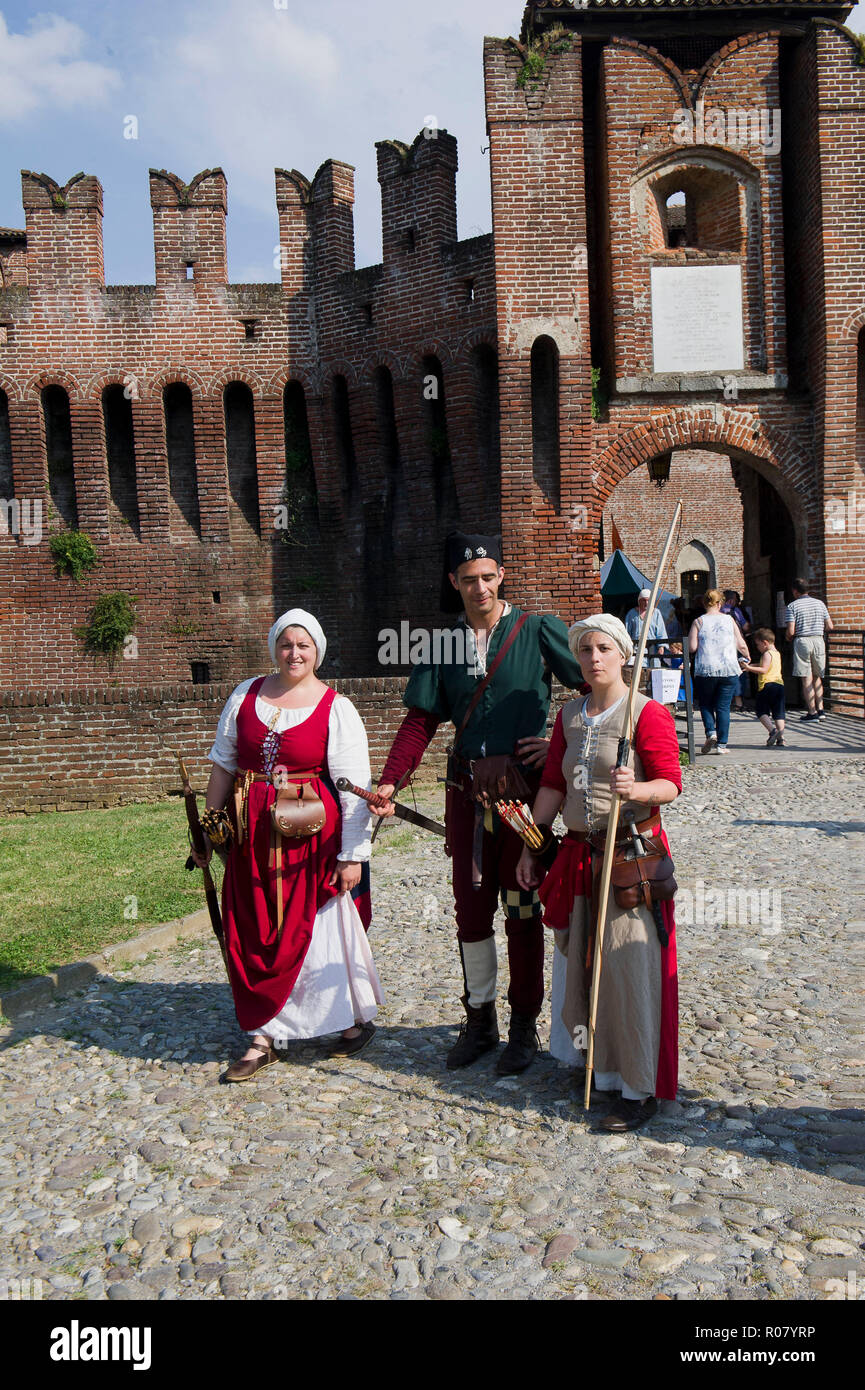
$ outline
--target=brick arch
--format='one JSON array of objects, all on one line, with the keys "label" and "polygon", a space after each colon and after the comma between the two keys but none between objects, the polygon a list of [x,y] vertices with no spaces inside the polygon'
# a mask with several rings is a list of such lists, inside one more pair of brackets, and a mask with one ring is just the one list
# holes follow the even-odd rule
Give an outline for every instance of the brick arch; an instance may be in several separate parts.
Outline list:
[{"label": "brick arch", "polygon": [[842,328],[841,333],[841,337],[845,339],[850,338],[857,339],[860,331],[865,325],[865,306],[854,311],[849,315]]},{"label": "brick arch", "polygon": [[409,372],[414,365],[422,368],[423,358],[429,356],[437,357],[443,369],[454,367],[456,360],[455,353],[449,345],[436,339],[432,339],[422,343],[418,351],[410,357]]},{"label": "brick arch", "polygon": [[282,399],[286,387],[290,382],[297,381],[302,387],[307,399],[316,395],[320,388],[320,384],[317,373],[313,373],[305,368],[298,368],[294,369],[284,368],[275,373],[266,383],[264,389],[264,395],[269,398]]},{"label": "brick arch", "polygon": [[685,107],[691,107],[691,98],[689,86],[681,71],[672,59],[667,57],[654,48],[639,41],[621,36],[613,36],[609,41],[609,47],[632,51],[640,55],[662,72],[669,82],[670,86],[677,90]]},{"label": "brick arch", "polygon": [[787,507],[795,526],[805,534],[820,521],[815,476],[797,445],[780,429],[763,427],[757,415],[740,409],[698,407],[693,411],[671,410],[629,430],[612,442],[595,461],[593,475],[599,508],[605,506],[617,485],[636,468],[661,454],[695,448],[727,453],[733,459],[748,463],[772,482]]},{"label": "brick arch", "polygon": [[3,390],[6,395],[9,402],[20,402],[26,399],[25,390],[18,381],[0,372],[0,390]]},{"label": "brick arch", "polygon": [[702,95],[705,88],[725,61],[741,50],[767,40],[781,37],[780,30],[766,30],[736,37],[711,56],[698,72],[695,87],[694,105]]},{"label": "brick arch", "polygon": [[468,333],[458,342],[455,357],[464,357],[470,355],[478,346],[485,346],[489,347],[499,354],[499,348],[498,339],[494,328],[486,329],[478,328]]},{"label": "brick arch", "polygon": [[732,175],[744,179],[760,180],[762,172],[754,162],[739,150],[734,151],[718,145],[706,143],[671,146],[646,156],[636,167],[630,179],[631,187],[644,179],[651,185],[668,173],[676,172],[679,167],[702,166],[702,162],[709,157],[726,166]]},{"label": "brick arch", "polygon": [[87,383],[83,393],[83,398],[88,401],[99,401],[103,390],[110,385],[116,385],[125,386],[133,377],[138,382],[139,392],[144,382],[144,378],[130,369],[115,368],[94,374]]},{"label": "brick arch", "polygon": [[47,386],[56,385],[64,387],[71,402],[85,400],[86,396],[79,379],[71,373],[61,370],[45,368],[32,376],[22,390],[21,399],[39,400],[41,391]]},{"label": "brick arch", "polygon": [[248,386],[252,393],[254,398],[260,398],[264,395],[266,383],[260,374],[246,367],[238,365],[224,369],[209,380],[205,394],[212,397],[222,394],[227,386],[233,382],[239,382]]},{"label": "brick arch", "polygon": [[160,396],[168,385],[177,383],[186,385],[194,398],[205,397],[206,391],[204,380],[199,373],[187,367],[178,365],[169,365],[160,369],[154,374],[148,376],[144,378],[148,393],[154,396]]},{"label": "brick arch", "polygon": [[381,367],[386,367],[389,371],[394,382],[403,381],[410,376],[411,358],[405,355],[401,355],[382,348],[366,359],[359,371],[359,383],[369,383],[374,380],[377,370]]},{"label": "brick arch", "polygon": [[321,388],[330,391],[334,377],[339,375],[343,376],[349,389],[356,389],[360,383],[360,377],[356,365],[348,360],[336,358],[321,363]]}]

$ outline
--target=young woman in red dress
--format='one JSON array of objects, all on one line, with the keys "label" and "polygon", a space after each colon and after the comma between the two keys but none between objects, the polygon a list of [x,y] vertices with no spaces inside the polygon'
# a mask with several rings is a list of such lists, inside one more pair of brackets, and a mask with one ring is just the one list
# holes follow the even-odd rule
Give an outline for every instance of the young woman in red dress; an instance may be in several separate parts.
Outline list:
[{"label": "young woman in red dress", "polygon": [[[563,996],[564,1049],[555,1047],[556,1017],[550,1050],[575,1066],[586,1043],[594,929],[591,908],[597,881],[593,876],[593,855],[599,864],[613,792],[623,799],[620,836],[630,811],[644,836],[658,836],[669,851],[657,808],[674,800],[681,790],[678,743],[672,717],[663,706],[638,694],[635,705],[635,726],[628,766],[616,770],[618,743],[622,733],[628,693],[622,670],[635,649],[623,624],[611,615],[599,614],[571,626],[568,640],[591,692],[566,703],[558,713],[533,816],[538,823],[551,825],[560,809],[568,831],[546,880],[528,848],[524,850],[516,876],[525,890],[540,885],[545,924],[556,931],[553,1001]],[[617,1099],[601,1126],[614,1132],[642,1126],[657,1111],[657,1097],[675,1099],[677,1080],[677,970],[673,900],[661,904],[667,942],[662,942],[651,912],[645,906],[629,909],[618,907],[611,892],[606,918],[594,1056],[594,1084]]]},{"label": "young woman in red dress", "polygon": [[[372,1020],[383,997],[365,933],[370,921],[368,875],[370,814],[363,800],[335,792],[334,781],[342,776],[367,789],[371,786],[366,730],[353,706],[317,678],[316,670],[324,658],[327,642],[314,616],[295,608],[276,621],[267,640],[277,671],[239,685],[224,708],[210,757],[214,765],[207,791],[207,809],[228,809],[234,833],[223,884],[223,923],[230,978],[239,1025],[252,1036],[249,1050],[223,1074],[226,1081],[243,1082],[278,1059],[278,1050],[292,1040],[341,1032],[333,1051],[353,1054],[368,1043],[375,1030]],[[271,816],[278,788],[295,789],[300,786],[323,804],[323,824],[311,835],[291,839],[277,829]]]}]

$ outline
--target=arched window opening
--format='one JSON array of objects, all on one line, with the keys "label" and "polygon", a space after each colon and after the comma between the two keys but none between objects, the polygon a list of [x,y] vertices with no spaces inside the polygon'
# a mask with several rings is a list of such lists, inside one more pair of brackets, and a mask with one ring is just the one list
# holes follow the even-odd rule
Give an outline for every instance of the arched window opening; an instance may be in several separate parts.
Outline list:
[{"label": "arched window opening", "polygon": [[347,379],[342,375],[338,374],[333,377],[332,393],[335,433],[341,471],[342,492],[346,500],[354,498],[359,488],[359,481],[352,426]]},{"label": "arched window opening", "polygon": [[0,500],[10,500],[14,494],[14,482],[13,478],[11,440],[8,400],[6,393],[0,389]]},{"label": "arched window opening", "polygon": [[201,537],[200,506],[196,462],[192,395],[189,386],[182,382],[174,382],[166,386],[163,392],[163,403],[171,505],[170,530],[173,540],[188,539],[190,530],[197,538]]},{"label": "arched window opening", "polygon": [[535,483],[548,503],[558,512],[560,508],[559,352],[555,341],[546,335],[535,340],[531,355],[531,393],[532,415],[533,473]]},{"label": "arched window opening", "polygon": [[285,458],[286,467],[282,501],[286,509],[286,536],[299,541],[318,527],[317,492],[305,394],[302,384],[296,380],[286,383],[283,399]]},{"label": "arched window opening", "polygon": [[384,463],[389,475],[394,473],[400,468],[400,454],[395,411],[393,381],[390,370],[385,366],[380,366],[375,373],[376,410],[379,436]]},{"label": "arched window opening", "polygon": [[473,351],[473,364],[475,389],[476,432],[480,467],[486,505],[485,525],[496,531],[500,525],[501,465],[499,376],[498,371],[498,355],[492,347],[482,343]]},{"label": "arched window opening", "polygon": [[716,565],[713,553],[703,542],[693,539],[681,549],[676,561],[675,568],[679,583],[679,592],[684,602],[684,607],[686,611],[699,607],[699,601],[702,595],[707,589],[715,586],[717,579]]},{"label": "arched window opening", "polygon": [[423,397],[428,451],[431,459],[435,508],[439,528],[454,529],[459,519],[459,507],[453,471],[448,429],[443,368],[437,356],[428,355],[423,358]]},{"label": "arched window opening", "polygon": [[102,394],[102,408],[108,470],[110,509],[112,529],[129,528],[140,540],[140,521],[136,480],[134,436],[131,401],[121,384],[106,386]]},{"label": "arched window opening", "polygon": [[62,520],[69,529],[78,529],[78,516],[74,470],[70,406],[67,392],[60,385],[49,385],[43,389],[41,396],[45,433],[49,493],[51,502]]},{"label": "arched window opening", "polygon": [[708,253],[725,252],[743,255],[745,247],[745,230],[743,212],[743,189],[739,180],[732,172],[695,164],[674,171],[657,179],[653,186],[655,210],[650,219],[650,250],[683,247],[694,248]]},{"label": "arched window opening", "polygon": [[224,392],[224,403],[227,465],[230,502],[230,523],[241,532],[260,534],[256,444],[253,394],[244,382],[233,381],[227,385]]}]

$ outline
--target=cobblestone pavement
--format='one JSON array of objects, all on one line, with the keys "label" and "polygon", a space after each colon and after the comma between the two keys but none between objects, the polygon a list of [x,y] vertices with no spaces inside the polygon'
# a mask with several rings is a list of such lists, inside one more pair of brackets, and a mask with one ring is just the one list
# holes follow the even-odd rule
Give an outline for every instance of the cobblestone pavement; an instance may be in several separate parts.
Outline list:
[{"label": "cobblestone pavement", "polygon": [[736,767],[706,758],[687,774],[686,793],[666,816],[680,883],[681,1090],[645,1130],[621,1137],[593,1132],[604,1103],[583,1113],[571,1074],[544,1053],[521,1078],[497,1079],[492,1056],[463,1072],[447,1073],[442,1058],[455,1033],[461,984],[444,858],[437,842],[397,826],[375,859],[373,945],[388,997],[375,1041],[357,1059],[330,1059],[324,1043],[302,1045],[246,1086],[219,1086],[218,1075],[242,1045],[217,950],[207,941],[149,959],[1,1032],[0,1280],[41,1280],[42,1297],[63,1299],[292,1298],[838,1298],[865,1293],[861,974],[865,924],[862,842],[865,758]]}]

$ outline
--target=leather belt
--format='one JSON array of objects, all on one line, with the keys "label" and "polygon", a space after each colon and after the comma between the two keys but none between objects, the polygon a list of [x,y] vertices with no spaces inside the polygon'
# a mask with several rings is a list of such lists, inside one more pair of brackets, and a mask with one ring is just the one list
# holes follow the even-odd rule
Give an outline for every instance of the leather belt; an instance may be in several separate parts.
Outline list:
[{"label": "leather belt", "polygon": [[[597,851],[603,851],[606,841],[606,833],[591,834],[587,832],[568,830],[564,838],[573,842],[589,844],[591,848]],[[637,833],[644,835],[655,832],[661,825],[660,811],[656,809],[648,818],[636,825]],[[616,846],[628,846],[631,842],[630,831],[617,835]]]}]

